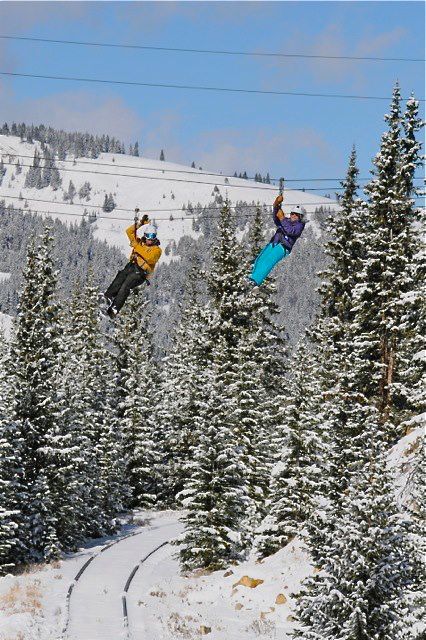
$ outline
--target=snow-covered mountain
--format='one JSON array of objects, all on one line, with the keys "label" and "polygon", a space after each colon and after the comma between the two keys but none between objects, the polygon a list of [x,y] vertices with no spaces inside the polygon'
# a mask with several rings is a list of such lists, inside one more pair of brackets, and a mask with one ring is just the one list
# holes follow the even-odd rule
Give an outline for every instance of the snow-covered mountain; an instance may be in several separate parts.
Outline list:
[{"label": "snow-covered mountain", "polygon": [[[150,213],[157,226],[164,247],[178,241],[183,235],[197,235],[193,230],[190,212],[181,209],[189,204],[206,206],[214,201],[217,196],[228,197],[232,204],[240,201],[270,205],[277,194],[277,187],[244,179],[216,175],[206,175],[205,171],[168,162],[121,154],[103,153],[96,159],[67,157],[64,161],[55,160],[63,184],[55,191],[51,186],[40,189],[25,187],[26,176],[32,163],[35,149],[43,156],[39,142],[32,143],[21,141],[20,137],[0,135],[0,162],[3,161],[5,173],[0,188],[0,198],[17,207],[26,203],[27,210],[44,212],[63,221],[76,222],[85,211],[92,218],[96,217],[96,237],[128,251],[128,240],[123,232],[125,227],[133,221],[135,207],[139,207],[142,213]],[[301,191],[291,190],[285,192],[284,209],[290,210],[297,203],[309,213],[322,204],[327,207],[335,203],[328,198]],[[105,196],[112,194],[116,206],[110,213],[102,210]],[[79,197],[79,189],[87,182],[91,184],[90,201]],[[64,200],[64,194],[68,191],[70,180],[74,184],[76,191],[72,204]],[[23,166],[19,173],[15,168],[18,160]],[[163,262],[169,258],[163,256]]]}]

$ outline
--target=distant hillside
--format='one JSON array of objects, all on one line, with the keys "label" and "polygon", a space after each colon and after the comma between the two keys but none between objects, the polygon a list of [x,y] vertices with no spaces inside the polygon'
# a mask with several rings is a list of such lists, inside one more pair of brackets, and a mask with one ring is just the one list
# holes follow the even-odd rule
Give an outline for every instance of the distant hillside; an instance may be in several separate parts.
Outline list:
[{"label": "distant hillside", "polygon": [[[269,208],[277,194],[277,187],[242,178],[203,174],[199,169],[122,153],[124,149],[119,141],[92,138],[87,134],[68,134],[49,129],[25,139],[25,131],[16,129],[17,135],[0,135],[0,200],[4,198],[3,212],[4,220],[0,237],[4,253],[0,260],[0,272],[11,272],[10,280],[0,282],[0,312],[15,313],[20,274],[28,237],[39,231],[42,218],[50,216],[54,219],[58,262],[62,262],[60,281],[63,296],[68,296],[77,278],[83,277],[89,266],[93,266],[98,283],[101,287],[126,260],[129,248],[125,230],[133,221],[135,207],[150,214],[158,232],[164,252],[148,294],[157,310],[152,319],[160,352],[167,350],[174,327],[179,318],[178,303],[182,298],[191,253],[198,254],[209,266],[211,245],[214,240],[218,210],[225,197],[229,199],[238,219],[239,237],[243,238],[256,205],[265,205],[265,241],[270,237],[273,227]],[[321,239],[324,218],[336,202],[324,197],[302,191],[285,191],[284,210],[299,204],[307,213],[308,225],[292,256],[277,268],[279,299],[282,310],[280,319],[292,341],[296,340],[314,316],[317,303],[316,289],[319,283],[316,274],[324,262]],[[112,153],[101,151],[107,144],[116,150]],[[27,212],[25,216],[7,206]]]}]

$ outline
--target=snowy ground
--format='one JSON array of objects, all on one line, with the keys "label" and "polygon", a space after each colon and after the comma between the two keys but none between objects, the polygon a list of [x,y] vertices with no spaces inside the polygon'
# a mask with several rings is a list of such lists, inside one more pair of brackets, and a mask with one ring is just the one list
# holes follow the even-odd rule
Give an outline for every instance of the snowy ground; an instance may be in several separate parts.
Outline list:
[{"label": "snowy ground", "polygon": [[[179,565],[175,558],[176,548],[169,545],[163,546],[140,565],[141,560],[162,543],[176,538],[181,529],[177,514],[172,512],[150,513],[141,511],[136,518],[147,523],[125,527],[114,545],[101,551],[111,540],[98,540],[61,561],[47,566],[33,567],[20,576],[6,576],[0,580],[0,640],[170,640],[198,638],[205,632],[211,640],[228,640],[264,638],[286,638],[291,626],[291,593],[298,589],[300,582],[311,570],[307,556],[296,540],[277,554],[261,563],[251,561],[230,569],[209,574],[201,573],[186,577],[180,576]],[[127,598],[128,628],[124,623],[122,600],[125,583],[138,563],[138,569],[128,589]],[[244,576],[261,581],[255,588],[235,584]],[[92,555],[94,557],[77,582],[74,578]],[[73,588],[67,607],[67,593],[71,584]]]},{"label": "snowy ground", "polygon": [[[134,567],[150,552],[160,544],[178,535],[181,528],[175,513],[167,512],[152,514],[142,512],[134,519],[142,523],[125,526],[118,537],[96,540],[78,552],[50,565],[30,567],[24,574],[17,576],[10,575],[0,579],[0,640],[118,640],[126,637],[122,608],[122,594],[126,581]],[[73,581],[81,568],[94,555],[92,560],[77,582]],[[67,607],[67,595],[70,585],[74,585],[69,601]],[[116,544],[102,551],[105,546],[117,540]]]},{"label": "snowy ground", "polygon": [[169,556],[157,565],[153,557],[150,571],[136,577],[133,587],[133,598],[130,609],[134,622],[131,628],[133,633],[132,638],[146,638],[150,640],[162,640],[195,639],[204,633],[210,640],[232,640],[264,638],[286,640],[293,627],[291,593],[298,591],[301,582],[312,570],[308,558],[299,541],[295,540],[280,552],[260,563],[254,560],[243,563],[226,571],[219,571],[208,574],[201,573],[185,577],[178,575],[178,567]]}]

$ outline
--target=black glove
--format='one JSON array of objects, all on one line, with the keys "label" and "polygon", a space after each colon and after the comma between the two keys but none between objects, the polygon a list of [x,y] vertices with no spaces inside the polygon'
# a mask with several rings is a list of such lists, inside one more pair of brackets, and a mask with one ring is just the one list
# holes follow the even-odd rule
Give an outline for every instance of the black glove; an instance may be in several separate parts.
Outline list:
[{"label": "black glove", "polygon": [[140,222],[140,224],[141,226],[149,223],[149,217],[146,213],[142,218]]}]

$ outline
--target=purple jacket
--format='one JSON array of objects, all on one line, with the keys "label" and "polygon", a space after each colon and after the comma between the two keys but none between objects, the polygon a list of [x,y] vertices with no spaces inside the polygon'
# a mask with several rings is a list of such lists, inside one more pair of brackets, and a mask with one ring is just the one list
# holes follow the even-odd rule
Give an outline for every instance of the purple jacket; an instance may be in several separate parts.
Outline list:
[{"label": "purple jacket", "polygon": [[287,217],[280,221],[277,215],[281,205],[274,205],[273,212],[273,216],[274,222],[277,226],[277,230],[271,240],[273,245],[282,244],[290,253],[296,241],[301,235],[305,226],[305,222],[300,221],[300,220],[293,222]]}]

